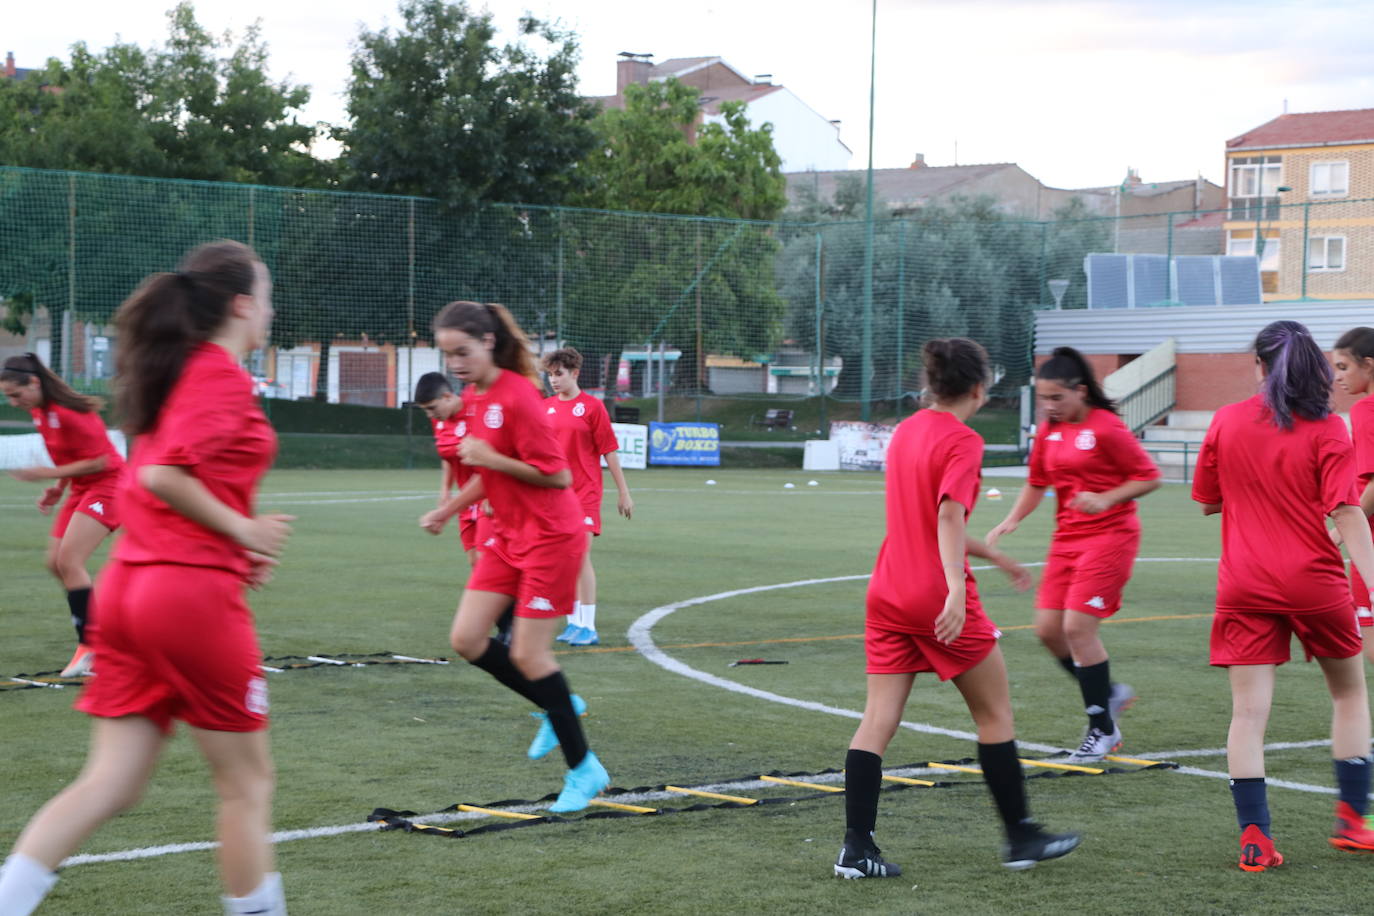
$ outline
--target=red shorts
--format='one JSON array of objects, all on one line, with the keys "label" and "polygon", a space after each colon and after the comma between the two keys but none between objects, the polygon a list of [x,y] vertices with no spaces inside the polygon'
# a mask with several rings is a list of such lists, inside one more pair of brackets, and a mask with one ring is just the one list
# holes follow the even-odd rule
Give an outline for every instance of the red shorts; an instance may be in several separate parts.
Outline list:
[{"label": "red shorts", "polygon": [[115,481],[82,488],[72,488],[56,515],[51,531],[51,537],[58,539],[64,537],[73,514],[78,512],[94,519],[112,532],[119,527],[118,502],[116,497],[117,487]]},{"label": "red shorts", "polygon": [[865,629],[865,650],[868,674],[899,674],[933,672],[943,681],[959,676],[981,663],[996,646],[1000,633],[994,628],[975,627],[971,633],[967,629],[951,644],[940,643],[932,634],[919,634],[880,628],[868,624]]},{"label": "red shorts", "polygon": [[1049,610],[1071,610],[1102,618],[1110,617],[1120,609],[1123,590],[1130,576],[1141,536],[1137,527],[1116,533],[1084,535],[1054,538],[1037,594],[1036,607]]},{"label": "red shorts", "polygon": [[260,667],[261,658],[251,613],[243,598],[244,583],[236,573],[218,569],[167,564],[131,565],[114,560],[101,572],[95,592],[93,622],[86,635],[99,656],[99,673],[87,686],[74,707],[95,716],[111,718],[135,715],[146,717],[170,734],[173,718],[207,730],[238,732],[260,731],[268,726],[267,686]]},{"label": "red shorts", "polygon": [[1351,563],[1350,571],[1351,589],[1359,623],[1363,627],[1374,626],[1374,613],[1371,609],[1371,598],[1369,589],[1356,569]]},{"label": "red shorts", "polygon": [[522,557],[518,567],[507,554],[502,539],[493,531],[480,548],[479,559],[467,583],[467,589],[509,595],[516,599],[515,616],[540,619],[554,618],[571,613],[577,592],[578,579],[586,546],[586,538],[580,533],[568,538],[538,547]]},{"label": "red shorts", "polygon": [[477,547],[478,527],[478,521],[474,518],[464,515],[460,520],[460,536],[463,549],[465,552],[473,550]]},{"label": "red shorts", "polygon": [[1341,659],[1361,654],[1363,639],[1352,608],[1341,609],[1312,613],[1217,612],[1213,622],[1210,644],[1210,664],[1215,666],[1281,664],[1290,660],[1290,640],[1295,634],[1309,657]]},{"label": "red shorts", "polygon": [[584,514],[583,522],[586,530],[595,536],[601,535],[601,508],[599,499],[594,502],[583,503],[581,507]]}]

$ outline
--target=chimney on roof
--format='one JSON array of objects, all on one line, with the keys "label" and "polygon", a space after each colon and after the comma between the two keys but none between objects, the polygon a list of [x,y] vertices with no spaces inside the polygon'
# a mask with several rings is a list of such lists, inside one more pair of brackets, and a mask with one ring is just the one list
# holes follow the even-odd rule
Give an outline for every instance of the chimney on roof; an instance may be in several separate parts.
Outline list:
[{"label": "chimney on roof", "polygon": [[653,66],[649,59],[654,55],[648,54],[625,52],[619,52],[620,59],[617,63],[617,95],[623,95],[627,86],[634,84],[647,84]]},{"label": "chimney on roof", "polygon": [[916,153],[912,162],[909,167],[911,169],[915,169],[927,167],[924,154],[922,153]]},{"label": "chimney on roof", "polygon": [[1142,185],[1142,181],[1139,176],[1137,168],[1128,167],[1127,175],[1124,184],[1132,187]]},{"label": "chimney on roof", "polygon": [[4,77],[11,78],[17,75],[17,70],[13,53],[7,51],[5,65]]}]

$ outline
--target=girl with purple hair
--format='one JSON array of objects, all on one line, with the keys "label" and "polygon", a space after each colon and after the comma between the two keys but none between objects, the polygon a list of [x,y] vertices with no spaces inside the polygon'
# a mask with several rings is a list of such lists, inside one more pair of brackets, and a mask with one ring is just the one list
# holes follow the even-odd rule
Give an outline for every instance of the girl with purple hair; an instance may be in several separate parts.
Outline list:
[{"label": "girl with purple hair", "polygon": [[1234,707],[1228,738],[1228,768],[1241,836],[1240,869],[1258,872],[1284,863],[1272,840],[1266,794],[1263,744],[1278,666],[1290,660],[1289,640],[1296,634],[1308,657],[1319,661],[1333,705],[1332,754],[1339,797],[1330,845],[1346,851],[1374,852],[1374,832],[1365,827],[1364,815],[1370,784],[1370,714],[1361,654],[1362,642],[1339,548],[1328,534],[1324,521],[1329,515],[1345,543],[1353,563],[1365,581],[1374,581],[1374,546],[1356,486],[1353,449],[1343,421],[1330,410],[1332,369],[1307,329],[1295,321],[1277,321],[1261,330],[1254,343],[1259,394],[1217,411],[1200,452],[1192,493],[1205,515],[1222,514],[1222,551],[1210,651],[1210,664],[1228,669]]}]

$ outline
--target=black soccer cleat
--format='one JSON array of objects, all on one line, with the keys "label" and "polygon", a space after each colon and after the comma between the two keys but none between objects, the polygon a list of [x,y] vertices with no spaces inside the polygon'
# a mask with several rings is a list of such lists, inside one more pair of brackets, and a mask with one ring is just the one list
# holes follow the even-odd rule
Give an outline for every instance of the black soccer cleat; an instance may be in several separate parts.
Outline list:
[{"label": "black soccer cleat", "polygon": [[867,843],[857,844],[847,841],[843,844],[834,866],[834,876],[847,879],[894,877],[901,875],[901,867],[895,864],[886,862],[882,857],[879,849],[870,839]]},{"label": "black soccer cleat", "polygon": [[1053,834],[1046,832],[1037,825],[1032,824],[1015,840],[1004,844],[1002,854],[1004,867],[1015,870],[1029,869],[1039,862],[1067,855],[1081,844],[1081,836],[1075,833]]}]

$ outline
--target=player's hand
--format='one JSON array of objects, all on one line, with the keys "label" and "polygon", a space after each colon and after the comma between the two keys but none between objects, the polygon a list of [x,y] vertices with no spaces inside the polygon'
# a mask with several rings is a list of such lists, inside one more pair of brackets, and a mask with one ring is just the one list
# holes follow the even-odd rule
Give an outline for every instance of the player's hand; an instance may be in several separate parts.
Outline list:
[{"label": "player's hand", "polygon": [[469,435],[460,442],[458,452],[463,464],[476,467],[490,467],[494,458],[500,457],[500,453],[485,440]]},{"label": "player's hand", "polygon": [[40,467],[29,467],[16,469],[9,471],[10,476],[16,480],[27,483],[36,482],[46,479],[50,479],[49,469]]},{"label": "player's hand", "polygon": [[272,580],[275,568],[280,562],[274,558],[251,551],[250,550],[247,555],[250,567],[245,579],[246,584],[252,589],[260,589]]},{"label": "player's hand", "polygon": [[38,511],[45,516],[50,514],[62,496],[64,488],[60,485],[56,485],[45,488],[36,503]]},{"label": "player's hand", "polygon": [[949,591],[943,610],[934,622],[934,633],[938,641],[948,645],[957,640],[963,629],[966,618],[966,595],[964,587]]},{"label": "player's hand", "polygon": [[291,532],[289,522],[294,521],[294,516],[279,514],[259,515],[245,521],[235,540],[248,551],[270,557],[275,557],[280,555]]},{"label": "player's hand", "polygon": [[1029,570],[1007,555],[999,553],[994,562],[1003,573],[1007,575],[1014,589],[1020,592],[1028,590],[1032,584],[1033,578]]},{"label": "player's hand", "polygon": [[627,519],[631,519],[634,506],[633,500],[629,493],[620,494],[618,501],[618,512]]},{"label": "player's hand", "polygon": [[489,501],[484,499],[481,503],[479,510],[481,514],[489,518],[494,517],[494,511]]},{"label": "player's hand", "polygon": [[438,509],[435,509],[422,515],[419,520],[420,527],[433,535],[437,535],[441,533],[448,519],[442,515]]},{"label": "player's hand", "polygon": [[1112,507],[1112,502],[1103,494],[1083,491],[1078,493],[1071,499],[1070,507],[1089,515],[1097,515]]},{"label": "player's hand", "polygon": [[998,524],[988,532],[984,540],[988,547],[995,547],[1001,536],[1013,533],[1017,530],[1019,523],[1008,518]]}]

